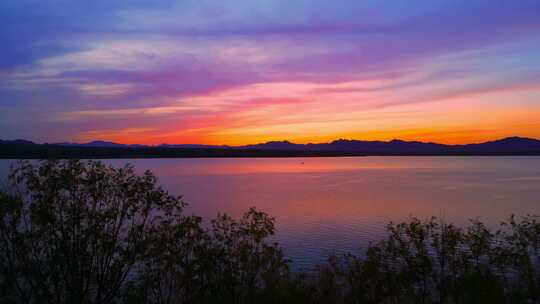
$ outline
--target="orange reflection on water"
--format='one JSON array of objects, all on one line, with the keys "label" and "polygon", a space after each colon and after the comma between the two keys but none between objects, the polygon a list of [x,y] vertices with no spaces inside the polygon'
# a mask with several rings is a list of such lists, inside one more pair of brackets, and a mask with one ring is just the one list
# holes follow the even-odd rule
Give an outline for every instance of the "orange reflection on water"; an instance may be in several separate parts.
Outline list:
[{"label": "orange reflection on water", "polygon": [[[401,158],[395,157],[334,157],[330,158],[320,157],[299,157],[297,158],[240,158],[218,159],[214,158],[200,159],[177,159],[173,160],[167,159],[136,160],[138,169],[149,167],[159,171],[160,175],[172,176],[179,175],[225,175],[271,173],[297,173],[338,172],[364,170],[405,169],[441,169],[445,168],[454,169],[472,166],[469,162],[465,162],[459,158],[447,159],[451,162],[440,162],[437,157],[405,157]],[[113,163],[122,163],[126,161],[113,161]]]},{"label": "orange reflection on water", "polygon": [[[346,157],[342,158],[179,159],[169,160],[133,160],[139,170],[150,169],[158,176],[164,187],[174,193],[182,194],[190,205],[186,211],[212,219],[219,211],[238,216],[253,205],[275,217],[277,226],[277,240],[286,248],[288,255],[301,265],[307,265],[319,261],[330,251],[354,251],[384,236],[386,224],[390,221],[404,221],[410,216],[425,218],[433,216],[442,217],[447,221],[464,226],[471,218],[478,218],[492,226],[514,214],[540,214],[540,157]],[[126,161],[117,160],[112,163],[119,164]]]}]

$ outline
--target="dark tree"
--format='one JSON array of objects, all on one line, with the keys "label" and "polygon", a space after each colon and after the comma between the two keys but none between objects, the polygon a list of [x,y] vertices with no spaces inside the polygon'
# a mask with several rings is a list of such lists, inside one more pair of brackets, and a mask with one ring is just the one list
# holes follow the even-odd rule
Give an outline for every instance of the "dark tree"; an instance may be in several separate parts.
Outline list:
[{"label": "dark tree", "polygon": [[180,197],[170,195],[159,187],[150,171],[138,176],[130,165],[118,169],[95,162],[66,161],[46,161],[38,163],[20,162],[11,172],[7,192],[0,192],[0,303],[131,303],[136,304],[211,303],[509,303],[540,303],[540,220],[537,216],[513,217],[494,232],[476,219],[464,230],[434,218],[425,221],[413,218],[406,222],[387,225],[387,238],[372,244],[358,254],[332,255],[327,262],[310,272],[291,273],[281,247],[270,241],[275,231],[275,219],[252,207],[238,220],[224,214],[207,223],[198,217],[185,215],[185,204]]},{"label": "dark tree", "polygon": [[153,233],[162,221],[180,217],[184,204],[180,197],[172,196],[156,185],[156,179],[149,171],[140,176],[135,174],[133,167],[128,166],[118,169],[95,162],[65,161],[48,161],[37,165],[27,162],[20,163],[10,174],[10,195],[3,195],[0,207],[0,264],[2,275],[12,291],[13,297],[20,303],[110,303],[117,299],[128,282],[135,279],[134,269],[150,251]]},{"label": "dark tree", "polygon": [[280,288],[288,277],[288,265],[278,245],[266,241],[274,232],[274,219],[252,208],[238,221],[226,215],[221,215],[210,223],[210,229],[203,228],[201,217],[184,215],[185,204],[180,197],[170,195],[160,187],[152,173],[147,171],[140,177],[130,165],[119,169],[96,162],[66,161],[20,162],[10,173],[8,191],[0,194],[0,303],[174,303],[204,303],[223,302],[246,303],[266,297],[270,303],[280,295]]}]

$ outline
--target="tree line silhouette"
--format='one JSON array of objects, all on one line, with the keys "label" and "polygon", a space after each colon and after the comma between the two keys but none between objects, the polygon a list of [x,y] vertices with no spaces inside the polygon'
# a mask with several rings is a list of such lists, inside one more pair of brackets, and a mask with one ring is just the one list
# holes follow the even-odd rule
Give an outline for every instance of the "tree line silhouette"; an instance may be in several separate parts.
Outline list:
[{"label": "tree line silhouette", "polygon": [[171,195],[157,184],[157,179],[150,171],[138,176],[131,165],[117,168],[94,161],[68,160],[64,161],[20,162],[11,171],[7,188],[0,193],[0,303],[329,303],[538,303],[540,299],[540,222],[538,216],[512,217],[494,232],[478,221],[472,221],[468,227],[461,228],[435,218],[424,220],[412,218],[407,222],[387,225],[388,238],[369,245],[363,253],[330,256],[327,262],[308,272],[296,272],[289,269],[289,261],[278,244],[268,239],[275,233],[274,218],[251,207],[239,220],[222,213],[205,226],[202,218],[184,213],[186,204],[181,197]]}]

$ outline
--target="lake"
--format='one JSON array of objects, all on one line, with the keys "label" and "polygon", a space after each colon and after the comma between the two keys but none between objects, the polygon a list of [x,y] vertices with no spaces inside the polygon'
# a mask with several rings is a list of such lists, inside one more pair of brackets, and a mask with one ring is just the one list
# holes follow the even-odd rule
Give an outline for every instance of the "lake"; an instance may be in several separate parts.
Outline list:
[{"label": "lake", "polygon": [[[135,165],[138,171],[151,170],[157,175],[162,185],[172,193],[181,194],[189,204],[187,212],[210,218],[223,211],[237,217],[253,205],[276,218],[277,232],[275,239],[285,248],[287,256],[292,259],[294,268],[308,268],[322,261],[331,252],[359,252],[371,241],[375,241],[385,236],[385,226],[388,222],[406,220],[411,216],[426,218],[436,216],[460,225],[466,225],[470,219],[478,218],[492,227],[511,215],[540,214],[540,157],[357,157],[321,158],[164,159],[104,160],[117,167],[129,162]],[[11,160],[0,160],[0,175],[4,180]]]}]

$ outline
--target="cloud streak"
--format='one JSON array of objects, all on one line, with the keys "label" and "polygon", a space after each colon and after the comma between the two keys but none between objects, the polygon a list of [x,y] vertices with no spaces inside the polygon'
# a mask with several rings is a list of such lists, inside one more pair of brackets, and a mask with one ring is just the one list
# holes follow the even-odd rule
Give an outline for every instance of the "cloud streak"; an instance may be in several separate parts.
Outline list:
[{"label": "cloud streak", "polygon": [[[536,36],[540,29],[540,4],[536,1],[422,1],[346,1],[331,4],[326,1],[260,1],[253,3],[242,1],[146,1],[114,2],[98,0],[87,3],[59,0],[50,3],[22,0],[1,2],[0,15],[4,23],[0,31],[0,87],[0,119],[6,138],[22,137],[44,142],[97,137],[125,142],[138,138],[144,142],[243,143],[271,139],[294,139],[305,142],[319,138],[384,134],[404,135],[397,128],[416,131],[417,136],[441,136],[436,141],[447,142],[456,138],[449,129],[488,130],[495,125],[488,115],[506,107],[508,113],[520,113],[524,105],[534,112],[539,109],[540,41]],[[499,124],[505,126],[509,134],[540,137],[540,131],[526,131],[512,119],[501,118]],[[470,108],[478,114],[464,120],[460,114]],[[25,117],[31,115],[33,120],[15,120],[12,116]],[[121,130],[143,130],[139,136]],[[526,115],[527,123],[535,125],[538,121]],[[426,123],[422,117],[439,117]],[[421,113],[398,116],[389,113]],[[488,136],[490,132],[478,132],[479,136]]]}]

